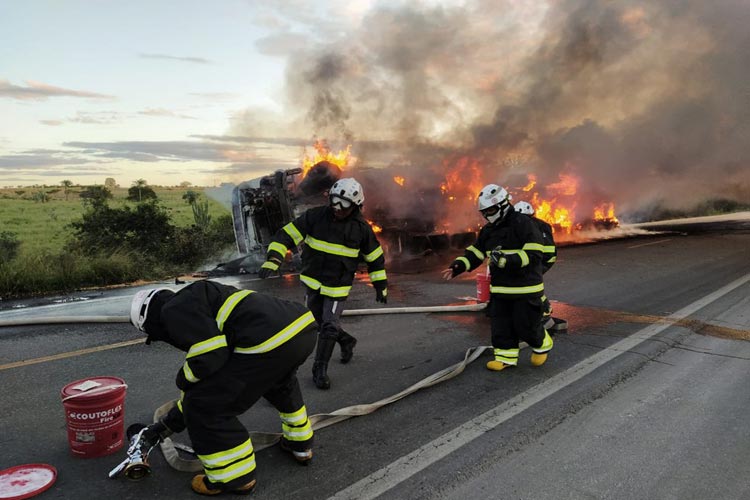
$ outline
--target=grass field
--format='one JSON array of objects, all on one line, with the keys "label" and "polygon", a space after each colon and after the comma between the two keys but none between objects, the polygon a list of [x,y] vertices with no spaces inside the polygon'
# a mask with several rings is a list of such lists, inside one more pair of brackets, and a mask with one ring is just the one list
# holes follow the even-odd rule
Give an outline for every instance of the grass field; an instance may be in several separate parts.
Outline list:
[{"label": "grass field", "polygon": [[[23,256],[45,251],[56,253],[61,252],[65,243],[70,237],[71,231],[65,226],[81,217],[85,209],[78,194],[85,188],[80,186],[73,186],[66,195],[62,188],[49,186],[45,188],[35,187],[0,189],[0,232],[7,231],[15,233],[20,242],[19,255]],[[182,197],[189,190],[201,193],[199,200],[209,199],[209,213],[213,219],[223,214],[229,214],[229,209],[205,194],[205,189],[198,187],[170,187],[148,186],[153,189],[161,203],[168,209],[174,224],[180,227],[190,226],[194,221],[192,209]],[[116,188],[112,190],[113,198],[108,201],[110,207],[119,208],[130,202],[126,200],[128,193],[128,188]],[[40,201],[39,191],[46,193],[47,201]]]}]

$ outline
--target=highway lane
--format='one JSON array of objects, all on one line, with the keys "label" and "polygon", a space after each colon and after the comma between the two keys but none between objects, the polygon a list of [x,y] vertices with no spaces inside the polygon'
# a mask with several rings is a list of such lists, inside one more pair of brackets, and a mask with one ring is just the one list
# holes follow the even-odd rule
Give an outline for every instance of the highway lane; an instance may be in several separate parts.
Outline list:
[{"label": "highway lane", "polygon": [[[580,424],[578,415],[595,415],[609,408],[608,398],[612,398],[612,412],[627,405],[629,388],[655,387],[653,378],[638,382],[655,368],[668,367],[672,356],[702,356],[683,347],[698,345],[723,353],[734,350],[742,354],[722,372],[722,379],[736,379],[737,388],[747,376],[747,284],[698,310],[681,322],[634,346],[581,379],[557,391],[420,470],[407,472],[402,480],[378,484],[373,475],[472,420],[554,378],[750,272],[745,256],[750,238],[746,226],[716,232],[676,233],[561,248],[559,264],[548,274],[547,289],[558,314],[570,321],[570,333],[557,336],[554,352],[546,366],[533,370],[524,354],[519,368],[498,374],[485,371],[483,357],[452,380],[414,394],[371,415],[355,418],[317,432],[314,465],[303,469],[274,447],[258,452],[258,498],[290,498],[301,493],[312,499],[343,495],[361,481],[370,478],[372,486],[359,492],[383,492],[384,498],[454,498],[460,495],[518,498],[543,498],[554,493],[568,499],[607,493],[606,485],[623,484],[622,477],[633,477],[629,487],[654,488],[650,469],[634,467],[639,452],[658,457],[658,449],[619,444],[622,453],[606,454],[605,430],[618,428],[592,416]],[[153,457],[155,475],[138,483],[108,480],[105,474],[122,458],[121,454],[86,461],[69,456],[59,391],[69,381],[96,375],[119,375],[129,383],[126,422],[148,421],[155,407],[177,395],[171,383],[183,356],[167,346],[135,344],[26,366],[1,369],[20,360],[137,340],[135,329],[126,324],[29,326],[0,329],[0,383],[6,396],[0,421],[3,430],[1,468],[32,462],[52,463],[61,473],[55,488],[43,494],[50,498],[99,498],[107,494],[128,498],[189,498],[189,474],[172,471],[159,454]],[[345,326],[361,340],[351,365],[332,364],[333,390],[325,392],[313,388],[309,360],[299,375],[310,413],[319,413],[388,396],[461,359],[467,348],[488,344],[489,323],[480,312],[347,317]],[[389,306],[453,304],[474,293],[473,277],[445,283],[439,279],[439,264],[450,260],[450,256],[436,256],[431,270],[420,273],[393,274]],[[293,278],[251,282],[249,277],[231,277],[236,283],[298,300],[301,291]],[[242,419],[251,430],[278,431],[278,420],[270,406],[261,403]],[[373,289],[357,283],[350,308],[375,307]],[[635,425],[647,438],[646,443],[671,443],[671,426],[657,426],[649,433]],[[126,292],[112,291],[123,298],[119,302],[102,293],[105,314],[125,314]],[[718,397],[711,404],[732,413],[746,407],[747,396],[734,402]],[[533,482],[530,471],[537,470],[534,457],[544,457],[538,463],[553,480]],[[586,491],[594,465],[611,472]],[[508,496],[490,494],[502,490],[504,474],[518,478]],[[688,424],[688,415],[678,419],[694,403],[661,415]],[[668,380],[683,380],[678,375],[653,374],[669,394]],[[659,420],[656,405],[639,404],[642,414]],[[576,449],[563,439],[576,434],[586,445]],[[710,372],[707,361],[688,384],[700,388],[699,372]],[[686,467],[669,454],[676,478]],[[588,424],[599,439],[583,440]],[[707,418],[702,432],[723,422]],[[566,457],[559,449],[567,447],[577,451]],[[736,466],[747,468],[748,462],[735,457]],[[706,383],[705,394],[720,392]],[[726,447],[727,439],[714,441]]]}]

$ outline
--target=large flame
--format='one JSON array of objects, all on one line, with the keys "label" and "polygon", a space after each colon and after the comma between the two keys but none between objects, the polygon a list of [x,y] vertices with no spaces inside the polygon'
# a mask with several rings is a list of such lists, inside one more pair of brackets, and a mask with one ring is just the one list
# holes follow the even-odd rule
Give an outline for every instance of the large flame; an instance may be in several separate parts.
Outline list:
[{"label": "large flame", "polygon": [[594,208],[594,220],[596,221],[613,222],[619,224],[619,221],[615,215],[615,210],[614,203],[604,203]]},{"label": "large flame", "polygon": [[529,182],[521,191],[531,192],[530,200],[526,194],[517,197],[525,199],[534,207],[536,217],[545,221],[551,225],[554,232],[569,235],[575,230],[583,229],[586,223],[592,223],[609,228],[620,224],[615,215],[615,205],[611,202],[603,202],[594,207],[591,214],[581,213],[579,187],[582,180],[573,173],[567,172],[559,174],[559,181],[543,186],[543,193],[532,189],[536,186],[536,177],[533,173],[527,175]]},{"label": "large flame", "polygon": [[327,161],[339,167],[342,171],[349,167],[353,166],[356,160],[351,154],[351,145],[347,145],[346,149],[336,152],[332,152],[326,140],[316,140],[312,147],[315,149],[315,154],[311,156],[305,155],[302,162],[303,169],[302,176],[303,178],[313,166],[322,161]]},{"label": "large flame", "polygon": [[440,187],[442,193],[447,196],[450,201],[458,199],[464,199],[475,200],[478,192],[484,187],[483,176],[483,170],[478,160],[466,156],[458,159],[451,165],[448,159],[443,163],[446,171],[445,180]]}]

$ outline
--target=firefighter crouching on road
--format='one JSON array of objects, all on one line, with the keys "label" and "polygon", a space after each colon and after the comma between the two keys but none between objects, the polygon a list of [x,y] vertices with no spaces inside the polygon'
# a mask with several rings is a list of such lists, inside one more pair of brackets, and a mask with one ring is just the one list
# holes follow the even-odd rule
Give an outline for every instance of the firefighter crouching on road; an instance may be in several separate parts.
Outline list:
[{"label": "firefighter crouching on road", "polygon": [[304,465],[312,458],[313,433],[295,372],[313,350],[317,325],[311,312],[301,304],[209,281],[198,281],[176,292],[163,288],[139,291],[132,300],[130,316],[132,324],[147,335],[147,342],[164,341],[188,354],[176,377],[176,385],[183,392],[180,400],[161,421],[148,427],[144,435],[152,444],[186,428],[194,449],[204,468],[204,473],[194,476],[191,486],[195,492],[205,495],[217,495],[224,492],[249,493],[255,488],[255,456],[249,433],[237,418],[263,397],[278,410],[282,424],[281,447]]},{"label": "firefighter crouching on road", "polygon": [[[535,211],[531,204],[524,201],[520,201],[514,205],[515,211],[527,215],[533,221],[542,234],[543,246],[542,273],[545,274],[555,264],[557,255],[555,242],[553,236],[553,231],[551,225],[541,219],[535,217]],[[556,324],[552,317],[552,308],[551,303],[546,294],[541,297],[543,305],[543,317],[542,324],[545,329],[550,329]]]},{"label": "firefighter crouching on road", "polygon": [[542,296],[544,292],[542,276],[542,237],[538,229],[529,218],[516,212],[510,202],[510,196],[504,188],[490,183],[478,195],[478,209],[488,222],[480,231],[475,244],[468,247],[463,256],[457,258],[442,274],[447,281],[466,271],[474,270],[483,263],[486,257],[490,257],[491,293],[488,311],[491,321],[491,336],[495,359],[485,364],[489,370],[498,371],[517,365],[519,354],[519,339],[526,341],[532,349],[531,364],[537,366],[544,364],[553,345],[553,340],[542,326]]},{"label": "firefighter crouching on road", "polygon": [[340,343],[342,364],[351,360],[357,340],[340,328],[340,317],[344,309],[344,303],[350,292],[359,261],[364,260],[367,265],[370,280],[376,291],[376,302],[387,303],[387,280],[383,250],[371,227],[361,214],[364,199],[363,188],[353,177],[337,180],[329,191],[329,205],[311,208],[277,232],[268,248],[267,259],[258,272],[259,278],[265,278],[279,269],[289,249],[305,243],[302,252],[300,278],[305,287],[305,301],[320,325],[313,370],[313,380],[317,388],[330,389],[330,380],[327,374],[328,364],[336,343]]}]

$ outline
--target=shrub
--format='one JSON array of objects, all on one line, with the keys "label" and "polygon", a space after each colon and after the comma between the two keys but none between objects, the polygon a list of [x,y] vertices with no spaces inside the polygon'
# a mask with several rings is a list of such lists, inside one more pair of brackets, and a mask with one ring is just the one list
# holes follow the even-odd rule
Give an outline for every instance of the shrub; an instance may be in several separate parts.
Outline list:
[{"label": "shrub", "polygon": [[97,208],[107,205],[107,201],[113,197],[112,192],[104,186],[90,186],[79,193],[79,195],[85,207]]},{"label": "shrub", "polygon": [[133,186],[128,189],[128,195],[126,199],[130,201],[134,201],[139,202],[151,200],[156,200],[157,196],[155,192],[152,187],[146,186]]},{"label": "shrub", "polygon": [[70,244],[69,248],[76,249],[85,254],[91,256],[118,251],[132,252],[156,259],[164,259],[166,255],[165,249],[169,248],[170,241],[176,229],[171,223],[167,210],[156,202],[140,203],[133,208],[127,206],[117,209],[113,209],[107,206],[101,206],[85,212],[81,220],[70,223],[77,241]]},{"label": "shrub", "polygon": [[17,256],[20,243],[16,234],[9,231],[2,231],[0,234],[0,262],[6,263],[12,260]]}]

